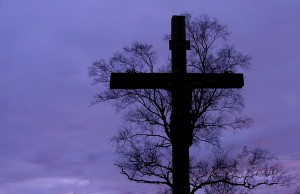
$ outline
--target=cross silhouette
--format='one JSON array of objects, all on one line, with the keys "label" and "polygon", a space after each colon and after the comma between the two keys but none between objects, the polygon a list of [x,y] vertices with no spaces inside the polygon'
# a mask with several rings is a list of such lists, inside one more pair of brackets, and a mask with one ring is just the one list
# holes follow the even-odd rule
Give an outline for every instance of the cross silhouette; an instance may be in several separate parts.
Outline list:
[{"label": "cross silhouette", "polygon": [[190,42],[186,40],[185,16],[173,16],[171,23],[171,39],[169,42],[169,47],[171,51],[172,73],[111,73],[110,88],[113,89],[165,89],[171,91],[172,103],[172,109],[170,127],[172,150],[173,183],[173,194],[190,194],[189,169],[189,148],[192,143],[192,130],[189,126],[191,122],[189,117],[190,113],[192,98],[192,90],[198,88],[241,88],[244,84],[243,74],[227,73],[213,74],[187,73],[186,58],[186,50],[190,50]]}]

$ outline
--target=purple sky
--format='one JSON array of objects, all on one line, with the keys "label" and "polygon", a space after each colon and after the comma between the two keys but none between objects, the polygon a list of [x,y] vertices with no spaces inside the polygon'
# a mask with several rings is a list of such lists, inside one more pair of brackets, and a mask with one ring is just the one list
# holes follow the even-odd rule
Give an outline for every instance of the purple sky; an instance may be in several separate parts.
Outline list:
[{"label": "purple sky", "polygon": [[[170,21],[172,16],[187,12],[193,15],[206,14],[218,18],[222,24],[227,24],[232,34],[230,40],[237,48],[253,57],[251,70],[245,75],[246,82],[243,90],[247,106],[244,113],[254,120],[253,126],[240,132],[224,134],[223,142],[228,145],[232,144],[238,147],[260,145],[267,148],[296,171],[300,172],[300,75],[300,21],[300,1],[262,0],[243,1],[237,0],[222,1],[196,0],[192,1],[172,0],[156,1],[130,0],[107,0],[91,1],[67,0],[63,1],[55,0],[0,0],[0,161],[0,194],[154,194],[155,188],[130,183],[126,178],[119,174],[118,169],[112,165],[115,158],[114,151],[107,141],[122,123],[120,117],[109,104],[89,107],[93,95],[99,90],[99,86],[93,87],[87,73],[87,67],[100,58],[108,58],[112,53],[135,40],[152,43],[158,52],[160,63],[165,63],[169,54],[168,45],[162,41],[163,35],[170,32]],[[297,184],[290,188],[273,188],[269,193],[291,193]]]}]

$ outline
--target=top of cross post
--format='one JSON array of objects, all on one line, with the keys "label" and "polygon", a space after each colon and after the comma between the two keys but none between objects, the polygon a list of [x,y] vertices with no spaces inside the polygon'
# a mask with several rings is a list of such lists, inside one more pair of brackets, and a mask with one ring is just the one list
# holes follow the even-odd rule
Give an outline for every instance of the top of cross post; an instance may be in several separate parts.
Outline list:
[{"label": "top of cross post", "polygon": [[186,36],[185,25],[185,16],[173,16],[171,22],[171,39],[175,41],[184,41],[186,39],[185,34]]},{"label": "top of cross post", "polygon": [[169,49],[172,50],[176,49],[189,50],[190,48],[190,42],[186,40],[186,29],[185,20],[185,16],[183,16],[173,15],[171,21],[171,39],[169,42]]}]

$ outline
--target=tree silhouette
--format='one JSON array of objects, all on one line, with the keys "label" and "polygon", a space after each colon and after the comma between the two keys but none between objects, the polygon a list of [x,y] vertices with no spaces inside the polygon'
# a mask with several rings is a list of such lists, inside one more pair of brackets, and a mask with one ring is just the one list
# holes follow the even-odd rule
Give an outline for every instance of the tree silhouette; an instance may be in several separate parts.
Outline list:
[{"label": "tree silhouette", "polygon": [[[123,111],[127,125],[122,127],[115,136],[111,139],[118,155],[118,159],[115,165],[119,167],[122,174],[132,181],[140,183],[159,184],[165,186],[167,192],[172,186],[172,145],[170,138],[171,95],[168,90],[151,89],[109,90],[110,73],[121,72],[133,73],[146,72],[151,73],[156,72],[171,72],[170,64],[158,67],[156,53],[150,44],[138,42],[134,42],[130,47],[124,47],[122,51],[114,53],[108,62],[101,60],[93,63],[89,70],[89,75],[94,78],[93,84],[101,83],[105,89],[95,96],[93,104],[101,102],[112,102],[118,111]],[[185,130],[191,130],[193,143],[191,149],[195,150],[191,156],[190,166],[191,194],[203,188],[207,193],[232,193],[238,186],[249,189],[253,189],[260,185],[272,185],[286,182],[286,172],[273,156],[261,148],[250,150],[244,148],[241,154],[231,157],[228,151],[222,151],[219,140],[222,130],[235,129],[241,129],[247,127],[251,124],[251,120],[241,114],[244,107],[244,101],[240,90],[234,89],[195,89],[192,93],[192,107],[190,111],[190,128]],[[251,57],[240,52],[233,46],[228,44],[229,33],[226,25],[221,25],[218,20],[204,15],[194,18],[189,14],[185,14],[186,20],[187,39],[190,40],[191,49],[188,53],[187,64],[188,72],[195,73],[233,73],[249,69]],[[219,149],[210,160],[204,160],[196,155],[202,155],[199,151],[202,144],[209,144]],[[170,38],[166,34],[165,39]]]}]

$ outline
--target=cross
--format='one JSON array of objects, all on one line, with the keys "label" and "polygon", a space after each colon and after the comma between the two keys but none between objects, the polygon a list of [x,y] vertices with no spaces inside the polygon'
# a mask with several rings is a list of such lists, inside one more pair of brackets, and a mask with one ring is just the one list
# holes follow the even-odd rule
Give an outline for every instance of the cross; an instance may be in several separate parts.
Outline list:
[{"label": "cross", "polygon": [[172,73],[111,73],[110,89],[165,89],[171,91],[172,107],[170,127],[172,150],[173,183],[172,194],[190,194],[189,165],[189,148],[192,143],[192,130],[189,126],[190,120],[189,116],[191,107],[192,97],[192,90],[198,88],[240,88],[244,86],[243,74],[213,74],[187,73],[186,60],[186,50],[190,50],[190,42],[186,40],[185,20],[185,16],[173,16],[171,22],[171,39],[169,42],[169,48],[171,51]]}]

